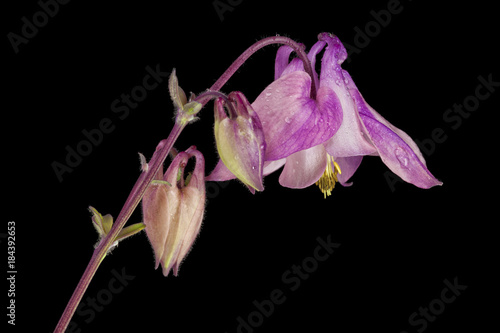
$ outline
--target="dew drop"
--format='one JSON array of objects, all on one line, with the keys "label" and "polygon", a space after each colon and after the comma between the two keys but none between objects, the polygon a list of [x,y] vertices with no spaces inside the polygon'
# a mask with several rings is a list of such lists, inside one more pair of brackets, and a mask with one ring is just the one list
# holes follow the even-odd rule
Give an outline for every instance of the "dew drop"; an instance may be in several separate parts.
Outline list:
[{"label": "dew drop", "polygon": [[398,160],[402,167],[407,168],[408,168],[408,164],[409,158],[407,152],[403,149],[401,148],[397,148],[394,152]]},{"label": "dew drop", "polygon": [[290,124],[291,123],[291,119],[288,117],[286,117],[285,120],[286,123]]}]

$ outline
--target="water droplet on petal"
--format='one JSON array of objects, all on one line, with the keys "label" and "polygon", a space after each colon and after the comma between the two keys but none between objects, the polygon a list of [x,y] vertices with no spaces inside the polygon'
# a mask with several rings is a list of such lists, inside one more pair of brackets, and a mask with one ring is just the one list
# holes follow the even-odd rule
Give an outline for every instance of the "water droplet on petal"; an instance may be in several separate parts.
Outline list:
[{"label": "water droplet on petal", "polygon": [[286,117],[285,120],[286,123],[290,124],[291,123],[291,119],[288,117]]},{"label": "water droplet on petal", "polygon": [[407,153],[404,149],[400,148],[397,148],[394,153],[395,153],[396,157],[403,168],[408,168],[409,157]]}]

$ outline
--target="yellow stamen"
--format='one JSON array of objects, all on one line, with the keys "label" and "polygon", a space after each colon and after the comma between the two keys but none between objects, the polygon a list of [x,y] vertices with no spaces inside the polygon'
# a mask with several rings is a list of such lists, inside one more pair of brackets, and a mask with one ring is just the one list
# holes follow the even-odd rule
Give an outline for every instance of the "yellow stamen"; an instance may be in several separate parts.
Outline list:
[{"label": "yellow stamen", "polygon": [[335,188],[335,184],[338,180],[337,174],[341,174],[341,170],[337,162],[334,161],[333,157],[327,154],[327,165],[325,170],[323,174],[319,180],[315,183],[320,189],[324,195],[324,198],[331,195],[331,191]]}]

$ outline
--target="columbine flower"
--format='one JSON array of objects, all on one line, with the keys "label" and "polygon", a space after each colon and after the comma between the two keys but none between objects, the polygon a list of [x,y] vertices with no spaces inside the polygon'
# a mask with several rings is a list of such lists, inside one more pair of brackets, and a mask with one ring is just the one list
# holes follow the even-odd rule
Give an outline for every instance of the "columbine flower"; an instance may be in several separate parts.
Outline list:
[{"label": "columbine flower", "polygon": [[[240,92],[233,92],[228,95],[227,104],[223,98],[218,98],[215,102],[215,120],[214,131],[218,152],[221,159],[225,166],[253,192],[256,190],[261,191],[264,189],[262,183],[265,145],[264,135],[259,118],[244,95]],[[224,107],[227,106],[229,117],[226,114]]]},{"label": "columbine flower", "polygon": [[[340,66],[347,57],[347,52],[338,38],[326,33],[321,33],[318,38],[328,44],[322,59],[322,74],[320,78],[320,89],[326,86],[331,88],[338,97],[342,106],[343,116],[342,124],[334,136],[321,145],[299,152],[287,157],[285,166],[280,177],[280,182],[283,186],[295,188],[303,188],[315,183],[319,186],[325,197],[331,194],[336,182],[340,182],[344,186],[352,185],[345,182],[354,174],[364,155],[378,155],[391,171],[399,175],[404,180],[422,188],[427,188],[443,184],[433,177],[426,167],[424,159],[417,146],[407,134],[393,126],[368,105],[362,97],[349,74]],[[283,72],[296,69],[297,65],[290,64]],[[277,69],[285,67],[281,64]]]},{"label": "columbine flower", "polygon": [[[313,78],[303,71],[302,61],[294,61],[288,66],[284,66],[278,71],[283,71],[257,98],[251,106],[257,113],[263,128],[266,145],[264,158],[265,162],[263,172],[264,176],[283,166],[287,157],[293,154],[321,144],[333,136],[341,124],[342,118],[342,112],[339,100],[333,91],[328,86],[320,87],[315,96],[311,96],[311,86],[312,80],[318,81],[314,72]],[[236,178],[220,161],[213,172],[208,176],[206,180],[221,181]],[[318,42],[310,51],[308,55],[314,69],[316,55],[320,51],[326,42]],[[283,64],[283,55],[276,62],[277,67]],[[284,49],[287,53],[286,58],[291,53]],[[326,163],[324,164],[321,173],[325,169]]]},{"label": "columbine flower", "polygon": [[[177,276],[180,264],[188,253],[200,229],[204,213],[205,199],[204,160],[203,155],[193,147],[183,152],[178,153],[163,176],[161,169],[145,193],[142,202],[146,232],[155,253],[156,269],[161,262],[164,276],[168,275],[172,268],[174,276]],[[190,177],[184,178],[184,171],[189,157],[195,157],[196,165]],[[143,165],[143,170],[148,167]]]},{"label": "columbine flower", "polygon": [[341,178],[341,182],[345,182],[356,170],[361,162],[362,155],[372,155],[379,156],[389,169],[406,181],[418,187],[426,189],[438,185],[443,185],[428,170],[424,159],[417,145],[407,134],[391,124],[366,103],[347,71],[341,69],[340,64],[347,58],[347,52],[338,38],[327,33],[319,34],[319,40],[325,40],[328,44],[328,48],[335,50],[331,54],[332,58],[326,59],[327,65],[334,68],[333,75],[329,81],[324,83],[333,87],[343,104],[344,120],[336,135],[324,144],[327,153],[338,161],[341,168],[347,174]]},{"label": "columbine flower", "polygon": [[[289,62],[291,47],[283,46],[278,50],[275,66],[275,81],[263,91],[252,105],[258,114],[263,126],[267,146],[264,176],[284,166],[279,181],[282,186],[293,188],[303,188],[316,183],[325,196],[330,195],[337,181],[344,186],[352,185],[347,182],[360,165],[363,156],[368,155],[380,156],[389,169],[404,180],[424,189],[443,184],[428,171],[423,157],[414,141],[405,133],[392,125],[367,104],[359,92],[350,75],[340,67],[347,56],[345,48],[337,37],[323,32],[309,53],[309,59],[314,69],[315,56],[327,45],[322,59],[320,77],[313,75],[319,87],[315,110],[336,116],[337,121],[327,123],[334,129],[326,135],[320,115],[311,128],[307,128],[308,122],[303,122],[307,131],[294,129],[279,122],[280,118],[290,124],[300,119],[312,109],[305,104],[303,109],[287,108],[287,97],[296,99],[288,102],[294,104],[303,99],[305,94],[274,94],[276,101],[270,98],[274,92],[289,91],[294,84],[301,85],[304,80],[303,64],[301,60],[295,59]],[[320,103],[320,97],[326,95],[333,103]],[[287,136],[286,130],[293,130]],[[316,144],[306,144],[307,140]]]}]

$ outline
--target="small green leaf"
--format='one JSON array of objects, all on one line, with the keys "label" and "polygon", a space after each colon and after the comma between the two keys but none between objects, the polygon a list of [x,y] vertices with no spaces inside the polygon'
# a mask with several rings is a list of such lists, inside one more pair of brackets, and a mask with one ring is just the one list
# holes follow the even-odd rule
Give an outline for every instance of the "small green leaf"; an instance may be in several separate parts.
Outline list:
[{"label": "small green leaf", "polygon": [[141,231],[145,228],[145,224],[141,222],[142,223],[137,223],[124,228],[120,232],[116,238],[115,241],[120,241],[133,235]]},{"label": "small green leaf", "polygon": [[194,101],[187,103],[183,106],[183,110],[189,115],[194,115],[198,113],[202,108],[203,105],[201,103]]},{"label": "small green leaf", "polygon": [[106,236],[109,233],[113,225],[113,219],[111,215],[109,214],[108,214],[102,217],[102,225]]},{"label": "small green leaf", "polygon": [[103,218],[102,216],[94,207],[90,206],[89,209],[92,213],[93,214],[92,217],[93,224],[95,228],[98,233],[99,237],[100,238],[104,237],[106,233],[103,226]]},{"label": "small green leaf", "polygon": [[183,105],[187,103],[187,99],[185,94],[183,90],[179,87],[178,80],[176,76],[176,72],[174,68],[169,78],[169,80],[168,84],[170,96],[174,104],[177,108],[179,108],[183,109]]}]

